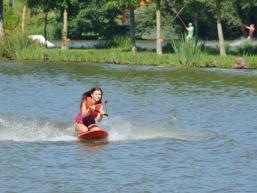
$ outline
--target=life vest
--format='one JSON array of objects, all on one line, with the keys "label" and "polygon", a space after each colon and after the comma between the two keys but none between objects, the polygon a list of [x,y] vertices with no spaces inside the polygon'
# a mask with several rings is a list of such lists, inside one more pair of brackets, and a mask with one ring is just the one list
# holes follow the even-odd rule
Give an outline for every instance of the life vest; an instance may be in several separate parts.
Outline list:
[{"label": "life vest", "polygon": [[[94,116],[92,117],[96,118],[100,110],[103,106],[103,104],[101,103],[99,103],[93,106],[95,106],[95,111],[91,111],[91,112],[90,116]],[[86,106],[88,109],[91,105],[92,107],[92,98],[91,97],[87,97],[86,102]]]}]

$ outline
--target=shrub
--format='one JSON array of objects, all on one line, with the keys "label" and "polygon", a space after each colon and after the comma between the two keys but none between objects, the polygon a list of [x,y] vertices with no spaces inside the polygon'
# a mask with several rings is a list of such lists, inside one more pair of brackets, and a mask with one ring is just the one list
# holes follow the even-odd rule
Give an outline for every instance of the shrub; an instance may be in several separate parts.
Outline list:
[{"label": "shrub", "polygon": [[200,44],[194,39],[186,41],[183,39],[182,41],[176,42],[174,41],[172,42],[173,48],[179,59],[179,63],[183,64],[184,65],[192,65],[197,64],[197,60],[199,62],[200,59],[202,54],[201,47],[202,49],[202,45]]},{"label": "shrub", "polygon": [[99,49],[108,48],[117,48],[129,50],[131,45],[130,40],[128,37],[124,36],[117,36],[115,37],[111,40],[104,41],[100,40],[95,47],[95,48]]},{"label": "shrub", "polygon": [[26,35],[19,33],[14,34],[10,35],[6,34],[0,42],[0,55],[5,58],[11,59],[15,59],[16,57],[17,51],[20,50],[31,47],[33,47],[33,43],[32,41],[28,39]]},{"label": "shrub", "polygon": [[242,42],[238,48],[237,53],[241,55],[253,55],[257,53],[257,46],[252,43],[254,42],[247,40],[246,40]]}]

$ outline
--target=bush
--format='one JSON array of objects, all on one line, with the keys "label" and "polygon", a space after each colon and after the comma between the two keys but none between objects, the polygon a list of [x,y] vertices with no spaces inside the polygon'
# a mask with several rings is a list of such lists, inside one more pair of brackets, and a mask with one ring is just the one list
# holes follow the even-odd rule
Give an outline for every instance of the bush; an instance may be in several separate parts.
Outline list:
[{"label": "bush", "polygon": [[0,53],[1,57],[11,59],[15,59],[16,57],[17,51],[21,50],[26,48],[33,47],[33,42],[27,38],[27,36],[23,34],[19,33],[18,33],[14,35],[6,35],[0,42]]},{"label": "bush", "polygon": [[163,47],[163,52],[166,53],[174,53],[174,49],[173,44],[171,41],[168,41]]},{"label": "bush", "polygon": [[119,48],[129,50],[131,46],[131,43],[129,38],[125,36],[117,36],[115,37],[111,40],[103,41],[99,41],[95,47],[96,49],[111,48]]},{"label": "bush", "polygon": [[246,41],[243,41],[240,45],[237,50],[237,53],[241,55],[253,55],[257,53],[257,46],[253,44],[253,42],[248,40],[244,40]]},{"label": "bush", "polygon": [[201,52],[202,44],[198,44],[198,42],[194,39],[191,40],[187,40],[187,41],[183,39],[182,41],[176,42],[174,41],[172,42],[173,48],[179,59],[179,63],[185,65],[194,65],[198,63],[196,62],[199,62],[202,55],[202,50]]}]

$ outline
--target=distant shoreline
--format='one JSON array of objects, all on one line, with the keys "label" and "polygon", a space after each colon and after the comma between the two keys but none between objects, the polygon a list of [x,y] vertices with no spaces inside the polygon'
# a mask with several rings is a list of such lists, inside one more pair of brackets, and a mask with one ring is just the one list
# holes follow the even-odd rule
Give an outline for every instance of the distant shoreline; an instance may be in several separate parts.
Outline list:
[{"label": "distant shoreline", "polygon": [[[68,46],[73,49],[95,49],[95,46],[96,48],[98,44],[101,44],[107,41],[108,40],[69,40]],[[248,42],[255,46],[257,46],[257,40],[255,39],[250,40],[250,41],[245,38],[241,37],[243,38],[232,40],[228,40],[224,43],[232,49],[238,48],[241,44]],[[156,48],[156,40],[152,39],[148,39],[142,40],[144,39],[140,40],[136,40],[136,43],[137,47],[144,49],[152,50]],[[219,44],[218,40],[198,40],[198,42],[203,44],[208,47],[214,48],[218,48],[218,44]],[[59,47],[60,49],[62,40],[51,40],[56,46],[58,49]],[[169,42],[173,41],[171,40],[167,40],[166,43]],[[165,46],[165,43],[162,45]],[[177,40],[179,39],[174,39]]]},{"label": "distant shoreline", "polygon": [[[230,55],[223,57],[216,55],[204,54],[199,58],[192,58],[189,64],[181,64],[177,55],[173,53],[158,55],[152,51],[138,51],[137,53],[133,53],[128,50],[120,49],[117,48],[113,49],[75,49],[63,50],[56,48],[49,49],[42,48],[38,48],[34,49],[25,49],[17,52],[15,60],[42,60],[56,62],[76,62],[99,63],[128,64],[131,65],[145,65],[165,67],[189,68],[192,67],[206,67],[229,68],[235,68],[236,59],[241,56],[234,56]],[[243,59],[248,65],[249,69],[257,69],[257,56],[244,56]]]}]

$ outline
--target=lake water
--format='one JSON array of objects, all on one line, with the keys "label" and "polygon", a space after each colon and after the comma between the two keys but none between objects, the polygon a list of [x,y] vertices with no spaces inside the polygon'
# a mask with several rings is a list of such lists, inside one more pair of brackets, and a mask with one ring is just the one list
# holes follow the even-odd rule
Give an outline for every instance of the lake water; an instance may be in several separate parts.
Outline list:
[{"label": "lake water", "polygon": [[[93,193],[105,192],[110,193],[165,193],[245,193],[257,191],[257,89],[257,71],[243,70],[211,69],[180,69],[101,64],[52,63],[40,62],[5,62],[1,61],[0,67],[0,193],[82,193],[86,192]],[[105,145],[97,145],[82,143],[77,141],[73,127],[73,118],[78,113],[81,94],[95,86],[100,86],[104,91],[104,100],[108,100],[107,107],[109,118],[105,118],[99,125],[110,133],[109,143]]]}]

